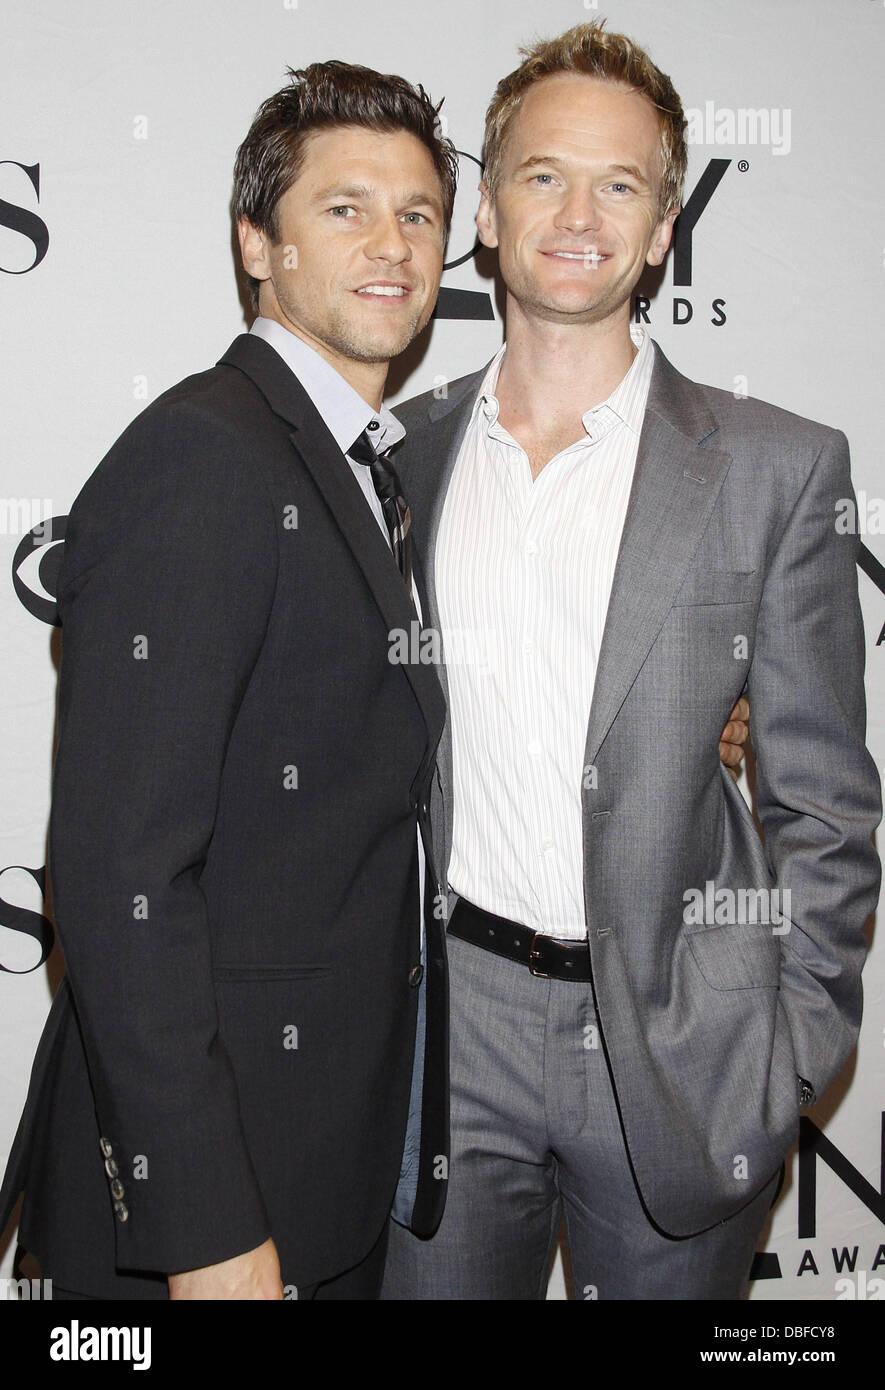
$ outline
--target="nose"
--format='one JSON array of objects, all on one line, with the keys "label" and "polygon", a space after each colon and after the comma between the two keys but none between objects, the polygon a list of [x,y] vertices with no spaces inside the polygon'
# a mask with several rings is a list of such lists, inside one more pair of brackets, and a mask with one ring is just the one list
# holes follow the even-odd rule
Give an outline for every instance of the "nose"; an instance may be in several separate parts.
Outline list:
[{"label": "nose", "polygon": [[408,239],[404,233],[404,228],[397,215],[391,212],[380,214],[372,220],[364,247],[367,258],[380,260],[395,265],[411,259],[412,249]]},{"label": "nose", "polygon": [[582,189],[578,187],[570,187],[566,191],[557,210],[556,225],[563,230],[579,235],[599,230],[602,220],[601,210],[596,197],[592,189]]}]

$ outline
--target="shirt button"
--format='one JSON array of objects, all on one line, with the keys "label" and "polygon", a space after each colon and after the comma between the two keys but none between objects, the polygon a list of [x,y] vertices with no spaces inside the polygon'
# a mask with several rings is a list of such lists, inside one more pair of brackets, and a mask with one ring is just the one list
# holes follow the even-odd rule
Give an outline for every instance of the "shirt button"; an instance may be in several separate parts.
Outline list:
[{"label": "shirt button", "polygon": [[107,1138],[101,1137],[99,1141],[101,1151],[104,1157],[107,1158],[111,1156],[113,1152],[112,1146]]},{"label": "shirt button", "polygon": [[373,420],[368,423],[366,428],[371,431],[377,430],[381,426],[377,420]]},{"label": "shirt button", "polygon": [[418,964],[411,969],[409,976],[409,986],[416,989],[420,984],[423,978],[424,971],[422,965]]},{"label": "shirt button", "polygon": [[107,1158],[105,1161],[105,1171],[110,1178],[116,1178],[118,1175],[118,1167],[115,1160],[112,1158]]},{"label": "shirt button", "polygon": [[525,554],[530,557],[534,557],[538,554],[539,546],[533,541],[528,541],[525,546]]},{"label": "shirt button", "polygon": [[114,1204],[114,1210],[117,1217],[121,1223],[125,1223],[128,1219],[129,1214],[128,1209],[123,1201],[118,1200]]},{"label": "shirt button", "polygon": [[548,838],[541,841],[541,849],[542,853],[547,854],[551,853],[555,847],[554,841]]},{"label": "shirt button", "polygon": [[543,746],[539,739],[533,739],[527,745],[529,754],[533,757],[541,757],[543,753]]}]

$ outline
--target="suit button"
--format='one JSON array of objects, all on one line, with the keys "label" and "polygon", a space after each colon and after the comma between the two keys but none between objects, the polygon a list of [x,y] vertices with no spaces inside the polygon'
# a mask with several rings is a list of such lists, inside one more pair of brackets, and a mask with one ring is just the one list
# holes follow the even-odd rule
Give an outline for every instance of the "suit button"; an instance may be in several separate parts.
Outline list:
[{"label": "suit button", "polygon": [[112,1158],[107,1158],[105,1161],[105,1171],[110,1178],[116,1178],[119,1170],[115,1160]]},{"label": "suit button", "polygon": [[114,1204],[114,1212],[121,1223],[125,1223],[128,1219],[129,1214],[128,1209],[124,1202],[117,1200]]},{"label": "suit button", "polygon": [[409,976],[409,983],[410,987],[415,988],[419,986],[423,978],[424,971],[422,965],[418,964],[411,969]]},{"label": "suit button", "polygon": [[99,1141],[102,1154],[106,1159],[112,1155],[113,1151],[112,1147],[108,1139],[101,1137]]},{"label": "suit button", "polygon": [[113,1198],[118,1201],[124,1197],[125,1191],[122,1184],[118,1178],[114,1178],[110,1184],[110,1191]]}]

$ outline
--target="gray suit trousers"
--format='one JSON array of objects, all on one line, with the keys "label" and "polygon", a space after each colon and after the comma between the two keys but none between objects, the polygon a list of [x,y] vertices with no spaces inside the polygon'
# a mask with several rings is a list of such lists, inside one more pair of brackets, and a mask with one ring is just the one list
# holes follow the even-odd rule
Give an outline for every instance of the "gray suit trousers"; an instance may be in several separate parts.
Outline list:
[{"label": "gray suit trousers", "polygon": [[450,936],[448,940],[451,986],[451,1161],[446,1209],[437,1235],[425,1242],[392,1222],[382,1297],[389,1300],[543,1300],[557,1235],[565,1219],[573,1299],[732,1300],[744,1296],[755,1245],[776,1192],[776,1176],[733,1217],[698,1235],[678,1240],[663,1235],[646,1216],[632,1177],[590,989],[586,983],[535,978],[527,968]]}]

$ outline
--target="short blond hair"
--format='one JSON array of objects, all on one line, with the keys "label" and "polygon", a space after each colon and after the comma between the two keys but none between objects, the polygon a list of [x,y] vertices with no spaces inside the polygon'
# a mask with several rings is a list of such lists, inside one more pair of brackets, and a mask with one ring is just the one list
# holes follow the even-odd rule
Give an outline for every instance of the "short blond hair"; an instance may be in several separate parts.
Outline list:
[{"label": "short blond hair", "polygon": [[669,77],[658,69],[644,51],[624,35],[604,32],[605,20],[574,27],[555,39],[537,42],[519,50],[525,59],[520,66],[499,82],[487,111],[483,148],[484,179],[493,198],[501,177],[503,152],[510,126],[531,86],[549,76],[564,73],[582,74],[625,86],[646,96],[656,109],[660,125],[663,171],[659,199],[660,216],[680,206],[687,164],[686,123],[681,101]]}]

